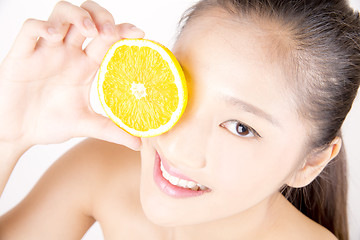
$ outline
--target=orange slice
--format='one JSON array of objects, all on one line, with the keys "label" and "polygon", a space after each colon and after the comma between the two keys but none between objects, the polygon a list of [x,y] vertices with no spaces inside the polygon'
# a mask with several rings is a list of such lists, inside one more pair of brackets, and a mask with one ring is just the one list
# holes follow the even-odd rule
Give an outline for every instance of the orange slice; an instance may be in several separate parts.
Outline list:
[{"label": "orange slice", "polygon": [[178,62],[173,54],[167,48],[160,44],[153,41],[142,39],[124,39],[115,43],[107,52],[100,67],[98,78],[98,91],[101,102],[105,112],[113,122],[132,135],[140,137],[150,137],[159,135],[167,131],[173,127],[182,115],[186,107],[188,94],[184,74]]}]

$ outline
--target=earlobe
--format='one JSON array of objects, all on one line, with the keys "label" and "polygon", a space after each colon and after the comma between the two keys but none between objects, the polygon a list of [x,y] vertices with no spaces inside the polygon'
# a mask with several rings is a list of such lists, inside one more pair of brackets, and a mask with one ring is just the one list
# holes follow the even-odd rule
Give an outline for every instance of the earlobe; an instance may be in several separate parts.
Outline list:
[{"label": "earlobe", "polygon": [[319,175],[329,162],[337,156],[341,149],[342,141],[340,137],[336,137],[329,145],[327,148],[318,152],[309,155],[306,159],[301,168],[294,173],[287,182],[287,185],[291,187],[298,188],[304,187],[309,184]]}]

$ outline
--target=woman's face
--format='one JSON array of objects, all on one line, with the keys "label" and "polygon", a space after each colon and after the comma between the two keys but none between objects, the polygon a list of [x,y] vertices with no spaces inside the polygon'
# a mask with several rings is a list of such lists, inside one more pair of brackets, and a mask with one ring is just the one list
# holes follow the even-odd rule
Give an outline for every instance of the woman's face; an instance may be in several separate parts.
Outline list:
[{"label": "woman's face", "polygon": [[[188,25],[175,46],[173,51],[183,68],[186,76],[189,90],[188,106],[180,121],[168,132],[154,138],[143,138],[142,157],[141,202],[147,217],[155,223],[166,226],[195,224],[239,215],[269,201],[299,166],[301,152],[306,138],[305,127],[299,119],[287,93],[284,83],[288,80],[275,54],[269,51],[276,40],[276,33],[271,31],[271,26],[266,30],[261,30],[254,25],[235,22],[224,16],[203,16],[196,19]],[[189,179],[206,187],[204,191],[195,190],[173,185],[189,184]],[[172,178],[172,184],[164,178],[160,166],[161,162],[170,174],[183,180]]]}]

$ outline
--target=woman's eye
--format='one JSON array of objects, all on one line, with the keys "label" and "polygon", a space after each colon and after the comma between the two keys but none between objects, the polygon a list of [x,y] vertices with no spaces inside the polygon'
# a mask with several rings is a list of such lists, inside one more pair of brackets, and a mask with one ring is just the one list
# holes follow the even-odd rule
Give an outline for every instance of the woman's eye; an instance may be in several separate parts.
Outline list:
[{"label": "woman's eye", "polygon": [[225,128],[232,133],[241,137],[253,137],[258,136],[256,137],[261,137],[254,129],[236,120],[230,120],[220,124],[220,126]]}]

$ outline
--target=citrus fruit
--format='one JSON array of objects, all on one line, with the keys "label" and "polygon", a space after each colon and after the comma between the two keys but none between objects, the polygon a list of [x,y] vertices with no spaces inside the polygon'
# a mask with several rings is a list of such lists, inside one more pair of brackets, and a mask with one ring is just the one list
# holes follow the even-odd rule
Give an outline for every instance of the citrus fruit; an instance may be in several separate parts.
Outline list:
[{"label": "citrus fruit", "polygon": [[185,77],[180,65],[171,51],[162,45],[153,41],[142,39],[124,39],[115,43],[107,52],[100,67],[98,78],[98,91],[101,102],[105,112],[113,122],[132,135],[140,137],[149,137],[159,135],[167,131],[174,126],[184,112],[187,102],[187,90]]}]

